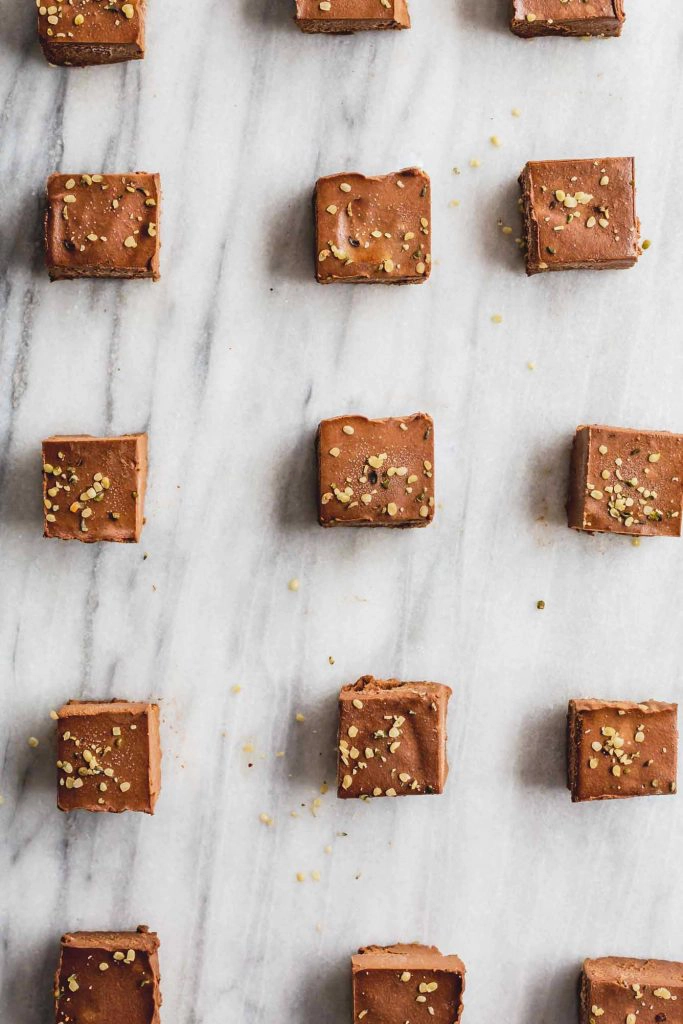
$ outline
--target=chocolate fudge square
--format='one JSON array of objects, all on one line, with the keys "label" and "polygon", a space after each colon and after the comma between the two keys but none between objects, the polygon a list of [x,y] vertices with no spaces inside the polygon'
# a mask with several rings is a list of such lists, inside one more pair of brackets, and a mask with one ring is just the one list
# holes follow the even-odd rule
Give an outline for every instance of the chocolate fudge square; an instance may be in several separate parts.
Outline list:
[{"label": "chocolate fudge square", "polygon": [[573,36],[583,37],[590,36],[613,37],[621,34],[625,17],[623,0],[512,0],[512,13],[511,28],[514,34],[527,38],[546,35]]},{"label": "chocolate fudge square", "polygon": [[635,265],[641,252],[639,241],[640,226],[635,207],[635,180],[634,159],[629,157],[588,160],[564,160],[527,163],[519,179],[522,193],[523,234],[525,239],[527,272],[528,276],[551,271],[627,269]]},{"label": "chocolate fudge square", "polygon": [[683,1024],[683,963],[658,960],[645,960],[617,957],[584,960],[581,980],[579,1024],[673,1024]]},{"label": "chocolate fudge square", "polygon": [[391,797],[442,793],[448,776],[447,750],[447,707],[452,691],[447,685],[428,682],[401,682],[395,679],[379,680],[366,675],[355,683],[342,688],[339,699],[338,770],[338,797],[345,798]]},{"label": "chocolate fudge square", "polygon": [[397,944],[387,947],[374,946],[363,948],[352,959],[353,1011],[354,1022],[368,1021],[379,1024],[459,1024],[463,1007],[463,994],[465,986],[465,966],[458,956],[442,955],[436,947],[416,944]]},{"label": "chocolate fudge square", "polygon": [[642,431],[598,425],[577,427],[572,452],[568,506],[568,524],[573,529],[591,532],[605,532],[645,536],[681,536],[681,509],[683,501],[683,436],[661,431]]},{"label": "chocolate fudge square", "polygon": [[55,979],[55,1024],[160,1024],[159,1008],[162,1002],[159,983],[158,938],[143,925],[133,932],[78,932],[62,936],[60,963]]},{"label": "chocolate fudge square", "polygon": [[37,0],[38,18],[38,37],[46,58],[52,65],[78,67],[108,64],[143,58],[145,51],[145,0],[72,0],[54,3]]},{"label": "chocolate fudge square", "polygon": [[353,415],[324,420],[319,424],[316,442],[318,466],[318,518],[323,527],[354,526],[405,528],[427,526],[434,517],[434,431],[432,418],[423,412],[404,417],[376,419]]},{"label": "chocolate fudge square", "polygon": [[152,815],[161,786],[161,752],[159,732],[159,709],[157,704],[114,700],[105,702],[70,701],[57,712],[57,751],[58,806],[61,811],[83,810],[99,812],[141,811]]},{"label": "chocolate fudge square", "polygon": [[677,705],[649,700],[640,703],[591,699],[575,699],[568,703],[568,787],[574,802],[642,796],[675,794],[677,786]]},{"label": "chocolate fudge square", "polygon": [[314,200],[316,241],[316,276],[319,283],[420,284],[428,278],[431,270],[431,213],[430,180],[427,174],[418,168],[408,168],[398,172],[371,178],[351,171],[318,179]]},{"label": "chocolate fudge square", "polygon": [[296,4],[295,20],[301,30],[307,33],[352,33],[365,30],[405,29],[410,27],[410,19],[406,0],[295,0]]},{"label": "chocolate fudge square", "polygon": [[136,172],[124,175],[108,174],[50,175],[47,185],[47,205],[45,219],[45,247],[47,268],[51,280],[84,278],[159,279],[159,231],[160,179],[158,174]]},{"label": "chocolate fudge square", "polygon": [[66,540],[126,542],[139,542],[144,519],[143,514],[147,472],[147,434],[133,434],[115,437],[54,436],[45,440],[42,447],[43,477],[44,537]]}]

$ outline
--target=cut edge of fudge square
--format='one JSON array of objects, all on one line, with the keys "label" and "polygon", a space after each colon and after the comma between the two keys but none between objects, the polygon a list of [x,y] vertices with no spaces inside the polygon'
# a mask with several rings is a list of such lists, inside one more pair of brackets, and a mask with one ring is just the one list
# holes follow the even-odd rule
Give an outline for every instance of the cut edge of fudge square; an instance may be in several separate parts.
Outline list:
[{"label": "cut edge of fudge square", "polygon": [[356,172],[342,172],[317,179],[314,194],[315,235],[315,273],[318,284],[422,284],[429,278],[431,271],[431,178],[419,167],[410,167],[383,175],[369,176]]},{"label": "cut edge of fudge square", "polygon": [[676,1024],[681,1018],[679,1009],[672,1017],[672,1011],[683,1002],[683,962],[609,956],[584,961],[581,975],[579,1024],[597,1024],[601,1020],[623,1024],[645,1024],[649,1020]]},{"label": "cut edge of fudge square", "polygon": [[396,1018],[391,1024],[404,1024],[407,1018],[412,1020],[416,1004],[437,1024],[458,1024],[461,1018],[466,979],[466,967],[457,955],[443,955],[437,947],[414,943],[398,943],[386,947],[376,946],[363,947],[352,958],[353,1021],[380,1019],[387,1020],[390,1008]]},{"label": "cut edge of fudge square", "polygon": [[640,224],[636,210],[635,162],[633,157],[610,157],[594,159],[531,161],[526,164],[519,178],[522,197],[522,213],[527,275],[574,270],[612,270],[633,268],[642,252],[639,242]]},{"label": "cut edge of fudge square", "polygon": [[372,30],[398,30],[411,28],[407,0],[327,0],[323,3],[319,0],[295,0],[296,10],[294,21],[302,31],[309,34],[351,34],[359,31]]},{"label": "cut edge of fudge square", "polygon": [[383,797],[412,796],[441,794],[444,790],[449,770],[447,755],[447,712],[452,690],[445,684],[429,682],[406,682],[395,679],[381,680],[369,675],[341,688],[339,699],[337,794],[342,799],[369,799]]},{"label": "cut edge of fudge square", "polygon": [[144,520],[144,509],[148,464],[148,439],[146,433],[113,436],[99,437],[88,435],[54,435],[42,441],[42,461],[44,524],[44,538],[65,540],[77,540],[88,543],[100,542],[139,543]]},{"label": "cut edge of fudge square", "polygon": [[676,794],[677,789],[677,755],[678,749],[677,704],[650,700],[639,702],[577,698],[569,701],[567,715],[567,785],[573,802]]},{"label": "cut edge of fudge square", "polygon": [[665,431],[641,430],[593,424],[577,426],[572,448],[567,510],[569,528],[590,533],[613,533],[634,536],[662,536],[679,537],[681,533],[681,512],[683,505],[683,435]]},{"label": "cut edge of fudge square", "polygon": [[[160,1018],[159,1010],[162,1003],[158,951],[160,943],[157,935],[141,924],[136,931],[118,932],[77,932],[64,934],[61,939],[59,965],[55,975],[55,1017],[57,1024],[64,1021],[89,1020],[94,1013],[112,1021],[125,1019],[126,1024],[159,1024]],[[123,982],[116,975],[116,971],[125,972]]]},{"label": "cut edge of fudge square", "polygon": [[532,38],[542,36],[563,36],[584,38],[588,36],[605,37],[618,37],[621,33],[625,19],[623,0],[599,0],[599,9],[597,13],[587,12],[582,16],[579,12],[574,11],[566,4],[566,0],[511,0],[511,21],[510,26],[513,33],[524,38]]},{"label": "cut edge of fudge square", "polygon": [[158,704],[148,702],[132,702],[123,700],[91,701],[71,700],[57,711],[57,806],[63,812],[78,810],[119,813],[133,811],[153,814],[161,788],[161,751]]},{"label": "cut edge of fudge square", "polygon": [[320,421],[316,436],[318,522],[325,528],[342,526],[401,529],[425,527],[432,522],[435,512],[434,472],[434,422],[429,414],[418,412],[407,416],[373,419],[357,414],[330,418]]},{"label": "cut edge of fudge square", "polygon": [[161,183],[159,173],[135,171],[123,174],[51,174],[47,180],[44,225],[44,238],[46,267],[51,281],[91,278],[136,280],[143,279],[159,280]]},{"label": "cut edge of fudge square", "polygon": [[145,58],[145,28],[146,0],[126,0],[121,4],[119,17],[111,17],[110,8],[95,0],[74,0],[70,5],[64,4],[51,5],[37,0],[38,18],[38,38],[47,61],[54,66],[81,67],[104,65]]}]

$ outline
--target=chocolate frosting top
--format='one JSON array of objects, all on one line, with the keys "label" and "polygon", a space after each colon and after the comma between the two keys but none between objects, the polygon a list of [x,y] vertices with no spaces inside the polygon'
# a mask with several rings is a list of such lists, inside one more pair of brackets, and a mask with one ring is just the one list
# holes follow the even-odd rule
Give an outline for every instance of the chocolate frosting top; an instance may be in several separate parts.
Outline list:
[{"label": "chocolate frosting top", "polygon": [[597,18],[623,18],[623,9],[622,0],[514,0],[514,15],[518,18],[524,18],[528,15],[535,15],[536,20],[561,22],[572,21],[587,21]]},{"label": "chocolate frosting top", "polygon": [[160,750],[158,724],[158,706],[154,704],[120,701],[103,702],[71,701],[59,709],[57,725],[58,735],[58,807],[65,811],[76,809],[118,812],[126,810],[138,810],[152,813],[160,788]]},{"label": "chocolate frosting top", "polygon": [[397,16],[402,17],[406,6],[404,0],[329,0],[330,6],[329,10],[321,9],[320,0],[296,0],[297,18],[305,19],[353,20],[358,21],[367,20],[392,22]]},{"label": "chocolate frosting top", "polygon": [[72,0],[54,3],[50,0],[38,1],[39,34],[50,38],[51,43],[66,43],[70,45],[81,43],[93,43],[119,45],[139,43],[142,31],[142,21],[144,17],[144,0]]},{"label": "chocolate frosting top", "polygon": [[633,158],[603,158],[594,160],[571,160],[531,162],[526,165],[521,177],[527,232],[528,261],[536,266],[573,265],[587,267],[598,264],[620,263],[631,265],[639,255],[639,225],[635,208],[635,172]]},{"label": "chocolate frosting top", "polygon": [[47,438],[42,445],[43,471],[43,493],[45,536],[62,539],[129,541],[138,538],[142,525],[142,514],[146,482],[147,460],[147,434],[135,434],[116,437],[67,436],[63,435]]},{"label": "chocolate frosting top", "polygon": [[462,998],[465,982],[465,966],[457,956],[443,956],[436,947],[416,944],[397,944],[387,947],[365,947],[352,957],[352,968],[354,1003],[354,1017],[356,1021],[365,1017],[374,1024],[394,1024],[398,1021],[413,1024],[458,1024],[462,1010]]},{"label": "chocolate frosting top", "polygon": [[160,191],[159,175],[142,172],[121,175],[103,174],[52,174],[47,182],[46,255],[48,266],[72,269],[96,267],[108,269],[122,268],[151,271],[158,276],[158,230]]},{"label": "chocolate frosting top", "polygon": [[319,281],[373,279],[388,283],[396,279],[410,278],[416,283],[429,276],[431,264],[431,215],[430,178],[420,168],[408,168],[395,173],[372,177],[353,172],[347,172],[318,179],[316,188],[317,273]]},{"label": "chocolate frosting top", "polygon": [[582,1020],[619,1024],[676,1024],[682,1019],[679,1007],[683,1001],[683,963],[658,960],[642,960],[618,957],[607,957],[584,961],[581,990]]},{"label": "chocolate frosting top", "polygon": [[60,963],[55,982],[56,1024],[158,1024],[161,999],[158,982],[159,971],[157,950],[159,945],[158,937],[141,925],[137,932],[110,932],[74,933],[63,936]]}]

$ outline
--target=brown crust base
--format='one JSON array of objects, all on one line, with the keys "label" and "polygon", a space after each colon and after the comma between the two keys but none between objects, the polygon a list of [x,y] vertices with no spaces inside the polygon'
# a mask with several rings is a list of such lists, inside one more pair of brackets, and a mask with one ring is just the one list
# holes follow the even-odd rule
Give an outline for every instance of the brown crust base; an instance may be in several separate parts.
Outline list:
[{"label": "brown crust base", "polygon": [[89,43],[62,43],[42,38],[40,41],[44,55],[49,63],[54,66],[63,66],[79,68],[91,66],[105,65],[141,59],[145,56],[144,48],[136,44],[114,44],[110,45]]}]

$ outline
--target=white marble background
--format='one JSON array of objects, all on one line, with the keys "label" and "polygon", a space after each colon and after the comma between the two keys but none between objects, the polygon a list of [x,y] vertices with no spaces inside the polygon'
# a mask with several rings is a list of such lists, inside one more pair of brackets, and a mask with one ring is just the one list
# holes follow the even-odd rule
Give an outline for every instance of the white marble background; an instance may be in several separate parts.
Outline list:
[{"label": "white marble background", "polygon": [[[291,0],[149,0],[148,57],[140,64],[82,71],[49,69],[36,46],[31,0],[0,0],[0,793],[0,1019],[3,1024],[46,1024],[51,1018],[51,978],[62,930],[150,925],[160,931],[165,1024],[349,1023],[348,957],[362,943],[420,939],[461,955],[469,967],[465,1021],[568,1024],[576,1019],[574,987],[581,957],[611,953],[681,959],[683,798],[572,806],[563,785],[563,714],[569,695],[680,698],[682,542],[581,537],[566,530],[563,512],[568,443],[578,421],[683,430],[683,302],[679,200],[682,162],[683,16],[680,0],[628,0],[628,24],[621,41],[520,41],[505,30],[506,0],[412,0],[413,31],[334,40],[302,37],[290,23]],[[497,218],[516,226],[516,175],[527,158],[637,155],[641,219],[653,246],[631,272],[526,279],[513,241],[499,233]],[[335,691],[364,672],[448,681],[454,688],[450,719],[451,779],[443,798],[358,803],[323,796],[316,816],[311,803],[334,774]],[[318,418],[350,411],[386,416],[421,409],[436,417],[438,516],[427,531],[323,532],[315,525],[311,441]],[[347,169],[380,172],[419,161],[432,174],[435,269],[420,289],[319,288],[312,279],[310,193],[317,175]],[[48,172],[160,170],[164,191],[161,283],[49,283],[42,268],[38,201]],[[163,707],[164,787],[155,817],[60,815],[54,807],[51,707],[83,695],[160,698]],[[42,541],[38,445],[48,433],[142,430],[152,438],[148,522],[140,547],[85,546]]]}]

